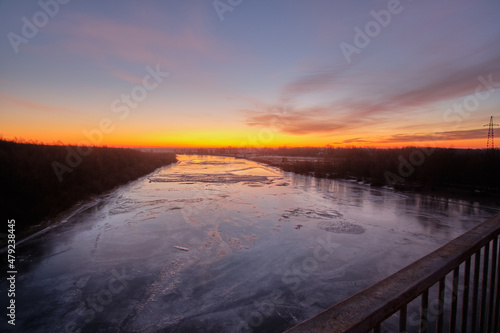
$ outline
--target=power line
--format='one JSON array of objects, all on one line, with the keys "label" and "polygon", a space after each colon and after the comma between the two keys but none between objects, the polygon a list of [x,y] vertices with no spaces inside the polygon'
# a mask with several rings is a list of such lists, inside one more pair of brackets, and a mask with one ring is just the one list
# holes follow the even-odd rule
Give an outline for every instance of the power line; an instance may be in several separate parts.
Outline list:
[{"label": "power line", "polygon": [[494,149],[494,126],[500,126],[499,124],[494,124],[493,121],[493,115],[492,117],[491,115],[489,124],[485,124],[483,127],[489,126],[488,127],[488,132],[487,145],[487,149]]}]

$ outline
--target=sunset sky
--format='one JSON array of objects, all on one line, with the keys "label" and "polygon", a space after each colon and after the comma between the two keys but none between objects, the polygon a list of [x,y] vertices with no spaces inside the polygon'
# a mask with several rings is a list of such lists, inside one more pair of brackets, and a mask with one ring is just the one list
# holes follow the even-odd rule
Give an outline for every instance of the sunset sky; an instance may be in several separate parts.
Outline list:
[{"label": "sunset sky", "polygon": [[411,145],[427,145],[445,147],[482,148],[486,147],[487,124],[493,115],[500,124],[500,0],[455,0],[439,1],[421,0],[359,1],[301,0],[81,1],[58,0],[24,1],[0,0],[0,136],[6,139],[20,138],[46,143],[163,147],[268,146],[400,147]]}]

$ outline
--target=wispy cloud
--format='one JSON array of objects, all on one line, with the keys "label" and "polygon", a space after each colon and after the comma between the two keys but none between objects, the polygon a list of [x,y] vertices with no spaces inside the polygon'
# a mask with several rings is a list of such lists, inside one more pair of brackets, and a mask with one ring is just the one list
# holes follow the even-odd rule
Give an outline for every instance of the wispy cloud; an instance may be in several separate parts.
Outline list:
[{"label": "wispy cloud", "polygon": [[58,113],[73,114],[77,112],[69,108],[57,106],[43,104],[26,99],[23,99],[3,94],[0,94],[0,99],[4,102],[4,107],[8,107],[9,104],[19,106],[23,108],[26,108],[47,113]]},{"label": "wispy cloud", "polygon": [[482,139],[486,137],[486,133],[484,129],[471,129],[469,130],[463,130],[447,131],[432,133],[419,133],[408,135],[410,134],[395,134],[384,138],[378,141],[378,143],[385,143],[408,142],[423,142],[444,141],[465,140],[478,139]]},{"label": "wispy cloud", "polygon": [[[419,63],[414,66],[408,62],[399,72],[387,73],[373,73],[344,68],[330,68],[307,73],[300,77],[292,80],[282,87],[280,101],[287,103],[293,111],[288,114],[289,124],[279,129],[282,133],[295,134],[329,133],[333,134],[340,129],[357,128],[367,130],[370,126],[393,122],[395,117],[403,120],[411,115],[414,118],[420,116],[423,122],[429,113],[440,111],[436,103],[448,101],[475,93],[477,89],[487,90],[477,78],[492,76],[495,82],[500,82],[500,47],[483,45],[483,49],[471,50],[469,54],[463,55],[461,61],[448,64],[442,58],[432,63]],[[326,91],[337,92],[341,97],[334,98],[327,104],[304,108],[299,105],[298,98],[308,93]],[[247,113],[246,123],[251,126],[264,123],[274,114],[268,110],[258,109]],[[455,139],[454,133],[449,133],[449,139]],[[500,44],[500,39],[496,38],[497,44]],[[316,113],[321,109],[321,114]]]},{"label": "wispy cloud", "polygon": [[285,108],[284,110],[277,107],[268,107],[263,111],[258,111],[250,110],[244,111],[246,118],[246,124],[250,126],[271,127],[285,134],[302,135],[317,133],[330,133],[348,128],[348,124],[342,121],[329,116],[326,108],[317,107],[313,108],[295,109]]},{"label": "wispy cloud", "polygon": [[294,98],[307,93],[313,92],[320,91],[333,88],[335,84],[339,84],[337,77],[341,71],[339,70],[328,69],[318,70],[318,71],[306,74],[293,80],[284,86],[282,90],[282,100],[288,101]]},{"label": "wispy cloud", "polygon": [[380,105],[387,105],[401,107],[417,107],[433,103],[461,97],[474,93],[479,86],[481,90],[486,90],[488,87],[482,87],[478,78],[481,76],[486,77],[490,75],[497,81],[500,81],[500,52],[485,61],[462,68],[451,71],[446,69],[433,68],[429,68],[424,72],[412,79],[423,84],[412,87],[406,91],[399,92],[393,95],[386,96]]},{"label": "wispy cloud", "polygon": [[[55,22],[49,27],[51,34],[57,36],[58,42],[55,48],[80,57],[90,58],[105,66],[112,67],[123,61],[135,64],[161,64],[166,67],[186,69],[197,64],[200,60],[221,62],[230,60],[234,51],[202,29],[198,23],[186,24],[176,30],[161,30],[152,26],[135,24],[135,23],[100,18],[78,13],[67,13],[61,21]],[[171,19],[166,14],[163,21],[167,22]]]},{"label": "wispy cloud", "polygon": [[359,143],[363,143],[361,144],[368,143],[373,143],[373,141],[357,137],[358,138],[353,138],[340,141],[330,142],[330,145],[341,145]]},{"label": "wispy cloud", "polygon": [[114,70],[110,73],[115,77],[131,83],[138,84],[143,84],[143,78],[140,78],[136,76],[131,75],[125,71],[121,70]]},{"label": "wispy cloud", "polygon": [[343,140],[342,142],[343,144],[356,143],[365,143],[370,141],[360,138],[353,138],[351,139]]}]

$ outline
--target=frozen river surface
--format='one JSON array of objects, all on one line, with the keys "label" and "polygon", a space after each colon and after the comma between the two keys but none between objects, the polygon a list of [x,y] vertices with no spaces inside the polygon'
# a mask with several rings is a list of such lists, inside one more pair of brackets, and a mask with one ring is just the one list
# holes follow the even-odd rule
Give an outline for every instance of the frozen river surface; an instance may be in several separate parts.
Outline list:
[{"label": "frozen river surface", "polygon": [[[468,201],[448,200],[415,194],[404,194],[360,184],[294,175],[250,161],[230,158],[199,156],[178,156],[179,162],[123,187],[97,200],[95,205],[79,212],[48,232],[25,241],[17,250],[16,332],[281,332],[396,271],[454,238],[496,213],[497,209]],[[2,278],[1,290],[8,286]],[[8,327],[3,319],[0,329]]]}]

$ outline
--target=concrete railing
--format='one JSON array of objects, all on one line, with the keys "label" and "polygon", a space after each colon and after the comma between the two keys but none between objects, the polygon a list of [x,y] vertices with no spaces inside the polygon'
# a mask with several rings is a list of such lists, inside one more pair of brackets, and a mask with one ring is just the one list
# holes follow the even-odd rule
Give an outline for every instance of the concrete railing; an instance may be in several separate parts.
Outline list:
[{"label": "concrete railing", "polygon": [[388,332],[499,332],[500,284],[500,260],[498,242],[500,231],[500,213],[438,249],[383,280],[343,301],[302,323],[286,331],[287,333],[314,332]]}]

